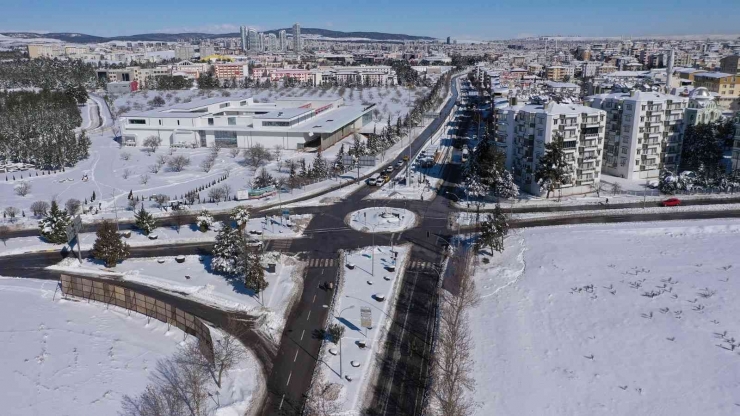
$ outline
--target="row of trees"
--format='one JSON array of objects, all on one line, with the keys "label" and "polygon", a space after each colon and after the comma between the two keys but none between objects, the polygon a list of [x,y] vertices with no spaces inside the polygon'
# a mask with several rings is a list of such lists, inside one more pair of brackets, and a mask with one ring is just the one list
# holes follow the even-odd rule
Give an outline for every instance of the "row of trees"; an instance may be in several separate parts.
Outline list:
[{"label": "row of trees", "polygon": [[69,87],[76,87],[81,86],[93,89],[97,84],[95,68],[91,64],[87,64],[80,60],[65,60],[41,58],[31,60],[23,59],[0,61],[0,89],[21,88],[36,88],[52,90],[63,90]]},{"label": "row of trees", "polygon": [[514,182],[513,175],[505,168],[506,155],[496,147],[490,138],[483,138],[475,149],[465,167],[466,176],[467,176],[466,184],[469,195],[481,197],[491,194],[499,198],[513,198],[519,195],[519,188]]},{"label": "row of trees", "polygon": [[91,142],[84,131],[78,134],[74,130],[83,122],[77,106],[80,92],[75,88],[66,93],[43,90],[39,92],[20,92],[0,93],[0,158],[16,162],[33,163],[38,167],[54,169],[73,165],[79,161],[88,157]]}]

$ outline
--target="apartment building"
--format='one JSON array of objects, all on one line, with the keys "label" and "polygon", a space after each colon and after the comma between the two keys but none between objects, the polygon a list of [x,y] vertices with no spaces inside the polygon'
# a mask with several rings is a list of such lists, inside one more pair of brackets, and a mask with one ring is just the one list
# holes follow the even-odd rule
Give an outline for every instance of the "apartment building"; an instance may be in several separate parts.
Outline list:
[{"label": "apartment building", "polygon": [[56,44],[29,44],[27,47],[29,58],[32,59],[43,57],[50,58],[59,56],[63,55],[64,51],[60,45]]},{"label": "apartment building", "polygon": [[545,75],[548,80],[561,82],[567,80],[572,79],[574,75],[574,68],[564,66],[556,65],[547,67]]},{"label": "apartment building", "polygon": [[719,94],[717,103],[721,108],[728,109],[731,107],[733,101],[740,97],[740,75],[736,74],[731,74],[720,72],[704,72],[694,74],[694,87],[704,87],[711,92]]},{"label": "apartment building", "polygon": [[720,72],[730,74],[740,74],[740,55],[732,55],[724,57],[720,61]]},{"label": "apartment building", "polygon": [[495,134],[497,146],[506,152],[507,167],[512,173],[517,184],[522,190],[534,195],[544,194],[534,176],[540,159],[545,153],[545,145],[560,136],[564,139],[566,157],[569,163],[570,176],[557,192],[561,196],[588,193],[600,180],[601,163],[604,141],[606,113],[602,110],[580,105],[549,103],[545,105],[517,105],[514,101],[511,105],[495,109],[497,125]]},{"label": "apartment building", "polygon": [[688,98],[652,92],[634,91],[628,94],[622,93],[602,94],[588,97],[587,101],[592,107],[604,110],[607,114],[607,120],[602,173],[633,180],[653,178],[658,178],[662,169],[675,171],[679,164],[684,125],[683,121],[686,108],[688,104]]},{"label": "apartment building", "polygon": [[221,79],[241,79],[245,78],[248,74],[248,65],[241,63],[226,63],[222,64],[213,64],[214,72],[216,78]]}]

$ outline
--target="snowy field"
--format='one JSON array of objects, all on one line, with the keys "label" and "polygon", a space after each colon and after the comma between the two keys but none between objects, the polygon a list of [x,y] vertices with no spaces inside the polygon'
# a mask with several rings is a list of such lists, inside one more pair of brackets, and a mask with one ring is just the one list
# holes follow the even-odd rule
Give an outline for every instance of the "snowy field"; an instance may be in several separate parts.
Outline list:
[{"label": "snowy field", "polygon": [[292,299],[302,289],[301,285],[302,263],[292,257],[269,252],[264,255],[264,261],[276,264],[275,273],[264,273],[269,286],[259,296],[245,288],[242,280],[224,276],[211,272],[211,256],[185,256],[184,263],[179,263],[172,257],[129,259],[122,262],[113,269],[107,269],[95,260],[85,260],[81,266],[76,259],[69,258],[53,268],[58,270],[85,271],[94,271],[106,273],[116,273],[112,277],[147,285],[163,291],[224,310],[241,311],[261,316],[261,329],[278,341],[286,318],[287,309]]},{"label": "snowy field", "polygon": [[[373,259],[373,247],[368,247],[347,253],[344,261],[355,265],[354,269],[344,268],[343,286],[337,295],[333,313],[334,317],[330,323],[343,325],[345,329],[342,344],[342,354],[340,357],[338,346],[330,342],[324,353],[321,375],[327,383],[341,385],[338,402],[345,414],[357,414],[361,409],[363,399],[372,377],[376,354],[382,354],[383,342],[389,326],[400,282],[400,276],[410,253],[408,246],[387,247],[380,246],[375,248],[375,254]],[[361,328],[360,311],[361,307],[371,307],[373,329]],[[395,271],[390,273],[387,269],[389,265],[395,265]],[[361,348],[358,342],[365,342],[365,348]],[[397,252],[397,259],[393,261],[393,252]],[[383,302],[378,296],[383,296]]]},{"label": "snowy field", "polygon": [[[57,282],[22,279],[0,278],[0,314],[14,319],[5,319],[0,324],[0,371],[3,375],[3,387],[0,391],[0,403],[4,403],[2,414],[10,416],[55,415],[115,415],[121,410],[121,400],[124,395],[134,396],[143,391],[159,360],[171,357],[183,343],[195,340],[174,327],[168,328],[167,324],[115,307],[108,308],[101,303],[61,299],[61,292],[53,299]],[[221,416],[241,416],[260,387],[260,370],[250,352],[247,358],[229,373],[219,392],[221,408],[216,413]]]},{"label": "snowy field", "polygon": [[[157,227],[147,236],[136,230],[132,231],[130,237],[124,240],[130,247],[135,247],[202,242],[214,242],[222,223],[216,222],[212,229],[202,233],[194,224],[184,225],[180,228],[172,227]],[[277,218],[251,218],[247,224],[246,229],[250,234],[250,238],[268,240],[300,238],[311,219],[313,215],[305,214],[290,216],[291,223]],[[0,256],[14,255],[24,253],[52,250],[58,251],[71,246],[64,244],[51,244],[39,237],[18,237],[7,239],[0,248]],[[80,233],[81,250],[90,250],[96,239],[96,232]],[[72,247],[77,251],[77,246]]]},{"label": "snowy field", "polygon": [[402,231],[413,227],[416,223],[416,215],[412,212],[401,208],[383,207],[364,208],[350,213],[345,220],[350,227],[363,232],[378,233],[386,233]]},{"label": "snowy field", "polygon": [[740,239],[740,220],[707,220],[693,221],[542,228],[523,230],[507,238],[505,253],[494,255],[489,264],[479,263],[475,277],[482,301],[471,313],[474,342],[474,375],[478,385],[474,397],[480,405],[475,415],[736,415],[740,404],[740,362],[736,349],[740,344],[740,305],[736,302],[740,294],[740,257],[737,250]]}]

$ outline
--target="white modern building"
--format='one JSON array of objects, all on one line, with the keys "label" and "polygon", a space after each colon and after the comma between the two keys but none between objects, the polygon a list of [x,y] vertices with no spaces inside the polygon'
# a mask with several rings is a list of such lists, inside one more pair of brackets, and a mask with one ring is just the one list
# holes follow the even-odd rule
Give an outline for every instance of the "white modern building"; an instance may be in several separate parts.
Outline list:
[{"label": "white modern building", "polygon": [[273,103],[255,103],[252,98],[233,99],[213,98],[150,111],[127,113],[120,117],[123,145],[142,146],[146,138],[153,136],[161,138],[163,147],[230,147],[249,148],[259,143],[268,148],[280,145],[287,149],[317,148],[323,150],[360,129],[371,120],[374,104],[366,106],[345,106],[342,99],[306,99],[292,98],[280,99]]},{"label": "white modern building", "polygon": [[686,127],[690,125],[705,124],[716,122],[722,117],[722,110],[718,107],[714,96],[704,87],[701,87],[693,89],[689,95],[689,101],[685,113],[684,122]]},{"label": "white modern building", "polygon": [[567,181],[556,193],[563,196],[587,193],[599,182],[606,121],[606,112],[582,105],[549,103],[545,105],[519,105],[514,102],[510,105],[496,109],[496,140],[498,147],[505,151],[507,158],[506,166],[512,173],[517,184],[524,191],[534,195],[545,195],[547,190],[542,191],[534,176],[541,158],[545,153],[545,144],[550,143],[559,136],[563,138],[566,156],[569,163],[570,176]]},{"label": "white modern building", "polygon": [[303,45],[301,35],[301,27],[299,23],[295,23],[293,26],[293,48],[295,52],[299,52],[303,50]]},{"label": "white modern building", "polygon": [[632,180],[658,178],[662,169],[675,171],[680,161],[681,146],[683,138],[684,114],[688,104],[688,98],[654,92],[634,91],[630,93],[603,94],[592,96],[587,99],[591,106],[606,111],[608,115],[604,163],[602,171],[607,174]]},{"label": "white modern building", "polygon": [[285,30],[280,30],[278,35],[279,39],[279,50],[283,52],[287,50],[287,35]]}]

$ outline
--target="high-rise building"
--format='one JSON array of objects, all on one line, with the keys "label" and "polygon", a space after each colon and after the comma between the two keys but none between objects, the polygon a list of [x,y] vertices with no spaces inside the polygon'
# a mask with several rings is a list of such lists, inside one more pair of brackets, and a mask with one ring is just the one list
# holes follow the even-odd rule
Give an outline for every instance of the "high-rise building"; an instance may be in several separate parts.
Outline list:
[{"label": "high-rise building", "polygon": [[732,167],[733,171],[740,171],[740,111],[735,114],[734,120],[735,126],[735,130],[734,143],[732,155]]},{"label": "high-rise building", "polygon": [[451,44],[451,37],[448,36],[446,39],[446,44],[449,45]]},{"label": "high-rise building", "polygon": [[545,155],[545,145],[562,136],[568,168],[568,179],[555,191],[560,195],[569,195],[586,193],[599,183],[602,159],[606,113],[600,110],[580,105],[550,102],[546,105],[537,105],[533,104],[521,105],[514,104],[496,109],[497,128],[496,133],[497,146],[505,150],[507,168],[512,172],[516,184],[524,191],[538,196],[542,191],[535,177],[539,161]]},{"label": "high-rise building", "polygon": [[653,92],[634,91],[630,94],[620,93],[602,94],[588,97],[591,106],[606,111],[608,119],[605,138],[603,172],[615,176],[633,180],[640,179],[657,178],[663,169],[675,172],[679,165],[684,126],[684,115],[688,102],[688,98]]},{"label": "high-rise building", "polygon": [[245,26],[240,26],[240,30],[241,44],[242,51],[248,51],[247,46],[248,42],[247,37],[247,27]]},{"label": "high-rise building", "polygon": [[269,35],[268,33],[268,38],[267,47],[268,51],[272,52],[276,52],[278,49],[278,44],[277,37],[275,34],[271,33]]},{"label": "high-rise building", "polygon": [[247,36],[247,51],[253,52],[257,52],[259,49],[259,34],[254,28],[249,28]]},{"label": "high-rise building", "polygon": [[280,51],[286,51],[288,46],[287,41],[287,35],[285,30],[280,30],[279,33],[279,47]]},{"label": "high-rise building", "polygon": [[294,51],[298,52],[302,50],[301,28],[299,23],[295,23],[293,26],[293,45]]}]

